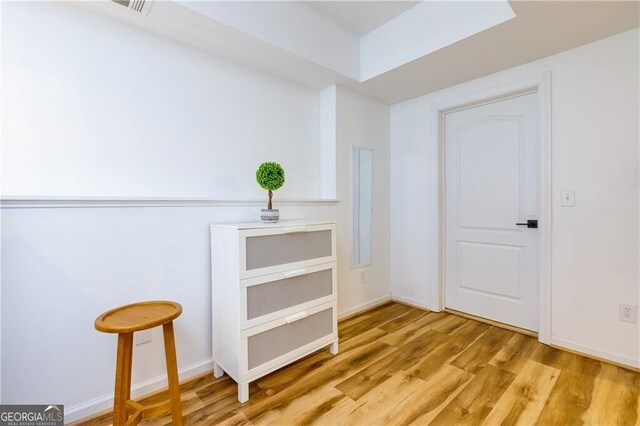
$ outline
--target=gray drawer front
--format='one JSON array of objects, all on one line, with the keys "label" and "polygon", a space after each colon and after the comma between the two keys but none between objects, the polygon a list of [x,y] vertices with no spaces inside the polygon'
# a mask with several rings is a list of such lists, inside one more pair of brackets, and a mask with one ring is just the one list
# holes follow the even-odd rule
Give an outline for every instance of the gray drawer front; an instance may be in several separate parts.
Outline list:
[{"label": "gray drawer front", "polygon": [[283,325],[252,336],[248,336],[248,369],[250,370],[315,341],[323,337],[330,335],[333,331],[333,308],[329,308],[292,323]]},{"label": "gray drawer front", "polygon": [[331,295],[333,290],[332,276],[333,277],[332,269],[327,269],[321,271],[253,286],[247,288],[247,320],[255,318],[327,296]]},{"label": "gray drawer front", "polygon": [[331,230],[319,231],[249,237],[246,238],[246,271],[250,270],[307,260],[317,258],[327,257],[332,256]]}]

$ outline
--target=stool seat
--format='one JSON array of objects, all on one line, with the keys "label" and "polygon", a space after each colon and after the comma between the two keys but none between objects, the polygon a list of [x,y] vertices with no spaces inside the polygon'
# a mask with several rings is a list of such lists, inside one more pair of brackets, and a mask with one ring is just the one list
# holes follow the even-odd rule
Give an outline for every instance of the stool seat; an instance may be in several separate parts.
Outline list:
[{"label": "stool seat", "polygon": [[182,306],[176,302],[166,301],[149,301],[130,304],[113,309],[102,314],[95,320],[95,328],[99,331],[109,333],[130,333],[156,327],[176,319],[182,312]]}]

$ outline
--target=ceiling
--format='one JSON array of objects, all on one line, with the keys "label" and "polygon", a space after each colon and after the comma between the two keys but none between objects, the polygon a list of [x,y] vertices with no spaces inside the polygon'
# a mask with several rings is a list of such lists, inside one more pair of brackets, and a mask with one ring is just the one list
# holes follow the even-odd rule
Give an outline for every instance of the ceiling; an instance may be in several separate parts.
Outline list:
[{"label": "ceiling", "polygon": [[317,12],[341,26],[357,36],[362,36],[381,26],[419,3],[419,1],[409,1],[397,0],[395,1],[304,1],[303,3]]},{"label": "ceiling", "polygon": [[362,83],[350,87],[364,94],[392,104],[488,75],[543,58],[635,28],[640,27],[640,2],[631,1],[509,1],[517,17],[479,33]]},{"label": "ceiling", "polygon": [[[294,55],[311,61],[324,68],[360,82],[368,80],[440,49],[455,42],[514,18],[514,13],[507,0],[471,1],[432,0],[415,2],[393,1],[382,2],[368,1],[326,1],[313,4],[334,19],[326,17],[302,1],[218,1],[174,0],[180,5],[210,20],[207,26],[224,25]],[[362,32],[374,28],[360,37],[343,26],[360,26]],[[157,3],[149,15],[149,20],[158,14]]]},{"label": "ceiling", "polygon": [[[76,5],[115,18],[165,37],[169,37],[211,53],[320,90],[336,84],[389,104],[393,104],[549,56],[629,30],[640,26],[640,1],[518,1],[510,0],[509,4],[515,13],[515,18],[481,31],[364,81],[346,75],[301,55],[236,29],[184,7],[174,1],[155,1],[148,16],[137,15],[112,2],[71,2]],[[402,13],[396,4],[382,12],[388,6],[377,6],[368,0],[360,5],[349,4],[346,8],[349,12],[339,12],[342,2],[328,7],[331,12],[342,16],[333,19],[358,16],[358,8],[372,9],[371,16],[391,18],[393,13]],[[340,42],[329,43],[326,38],[319,38],[322,47],[331,55]],[[295,31],[313,32],[294,19]],[[373,20],[357,18],[358,24],[376,25]],[[274,8],[281,7],[283,2],[273,2]],[[258,22],[263,21],[262,14],[256,14]],[[356,31],[366,31],[367,26],[362,26]],[[345,61],[340,57],[334,57],[338,61]],[[269,27],[282,31],[281,27]]]}]

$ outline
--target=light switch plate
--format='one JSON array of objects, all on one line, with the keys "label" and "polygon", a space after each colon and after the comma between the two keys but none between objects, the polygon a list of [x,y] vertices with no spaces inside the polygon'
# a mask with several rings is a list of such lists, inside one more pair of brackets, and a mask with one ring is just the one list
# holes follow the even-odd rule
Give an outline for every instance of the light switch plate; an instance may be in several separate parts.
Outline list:
[{"label": "light switch plate", "polygon": [[575,206],[575,190],[562,190],[561,193],[561,206],[566,207],[571,207]]}]

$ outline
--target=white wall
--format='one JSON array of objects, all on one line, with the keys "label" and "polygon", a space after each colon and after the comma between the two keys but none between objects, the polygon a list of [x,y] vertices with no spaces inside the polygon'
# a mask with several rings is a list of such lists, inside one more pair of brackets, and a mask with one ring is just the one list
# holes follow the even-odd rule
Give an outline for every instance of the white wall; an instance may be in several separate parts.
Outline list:
[{"label": "white wall", "polygon": [[[278,199],[318,198],[320,194],[320,94],[304,87],[201,53],[191,48],[105,19],[69,5],[54,3],[3,4],[3,85],[16,87],[3,94],[4,123],[13,122],[3,132],[3,195],[67,195],[157,197],[173,196],[246,199],[263,195],[252,177],[260,160],[280,160],[287,173],[287,183],[274,199],[283,219],[328,218],[338,221],[339,313],[344,315],[389,298],[389,242],[388,183],[389,107],[338,87],[335,95],[336,187],[338,201],[278,203]],[[106,309],[137,300],[170,299],[182,303],[185,312],[176,322],[179,365],[183,378],[211,368],[210,329],[210,274],[208,224],[215,222],[248,221],[257,219],[261,205],[195,206],[186,203],[181,207],[40,208],[2,209],[1,250],[2,397],[4,403],[41,403],[49,400],[65,404],[69,421],[111,406],[116,338],[93,330],[94,318]],[[365,284],[350,267],[350,144],[373,147],[375,156],[374,253]],[[163,386],[162,340],[156,329],[152,342],[135,348],[133,380],[136,395]],[[151,80],[132,82],[123,73],[127,70]],[[152,113],[128,119],[127,111],[150,109]]]},{"label": "white wall", "polygon": [[[8,2],[1,27],[6,39],[3,46],[4,120],[3,137],[5,141],[2,172],[4,194],[205,197],[222,199],[265,196],[255,182],[254,171],[260,163],[268,160],[281,162],[287,173],[287,182],[277,196],[283,198],[318,198],[320,188],[320,170],[316,152],[320,149],[318,132],[319,94],[314,90],[224,60],[81,9],[54,2]],[[146,163],[146,174],[139,173],[140,163]],[[66,173],[71,167],[76,173]]]},{"label": "white wall", "polygon": [[[389,197],[390,193],[389,180],[390,173],[389,164],[389,107],[368,98],[338,87],[337,94],[337,111],[336,116],[338,199],[345,201],[336,212],[339,225],[338,242],[338,254],[341,260],[338,270],[340,280],[351,284],[342,289],[338,300],[339,312],[352,312],[358,310],[357,306],[362,306],[362,301],[375,301],[389,297],[390,265],[389,243],[390,233]],[[350,191],[351,169],[351,146],[371,148],[373,152],[373,199],[372,220],[373,224],[372,265],[359,268],[351,268],[351,250],[352,246],[351,225]],[[361,284],[359,275],[363,270],[365,274],[365,282]]]},{"label": "white wall", "polygon": [[[1,283],[2,267],[2,262],[0,261],[0,403],[1,405],[3,400],[2,395],[2,301],[2,287]],[[2,56],[0,53],[0,82],[2,81],[3,69],[2,60]],[[0,2],[0,23],[2,22],[2,18],[3,6],[2,2]],[[3,115],[0,111],[0,129],[4,128],[3,127]],[[0,48],[3,44],[2,35],[2,31],[0,29]],[[0,100],[3,96],[3,91],[2,84],[0,84]],[[0,213],[0,236],[1,238],[2,220],[2,216]],[[2,156],[2,144],[0,143],[0,159]],[[2,258],[2,248],[0,244],[0,259]],[[0,176],[0,187],[1,185],[1,174]],[[0,135],[0,142],[1,142],[1,133]]]},{"label": "white wall", "polygon": [[[113,385],[116,337],[94,331],[93,322],[100,313],[110,308],[135,301],[165,299],[177,301],[183,305],[184,313],[175,323],[179,369],[186,369],[184,377],[211,369],[211,343],[210,270],[208,224],[217,222],[256,221],[261,206],[240,207],[191,207],[4,209],[2,213],[2,275],[3,403],[39,403],[52,400],[65,404],[69,420],[109,407]],[[133,385],[144,393],[165,384],[159,378],[165,372],[161,331],[156,329],[151,343],[135,347]],[[279,206],[282,218],[334,218],[337,207],[321,206],[304,207]],[[339,291],[346,293],[349,283],[341,276]],[[349,302],[357,305],[366,301],[350,298]],[[340,307],[345,310],[346,302],[341,296]],[[345,225],[339,224],[341,233]]]},{"label": "white wall", "polygon": [[[434,161],[437,152],[427,115],[430,105],[474,91],[548,71],[552,72],[552,184],[553,188],[552,283],[552,343],[639,367],[638,325],[618,321],[619,302],[637,303],[639,295],[638,183],[639,103],[639,30],[634,30],[496,74],[392,106],[391,115],[391,205],[403,208],[392,208],[391,233],[391,258],[392,294],[425,306],[430,306],[429,287],[435,283],[436,258],[435,207],[437,183]],[[560,208],[561,189],[576,189],[576,207]]]},{"label": "white wall", "polygon": [[335,85],[326,88],[320,92],[320,164],[321,168],[320,173],[321,186],[320,191],[322,198],[328,198],[332,199],[336,198],[336,151],[337,141],[336,137],[337,87]]}]

